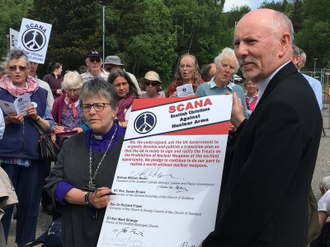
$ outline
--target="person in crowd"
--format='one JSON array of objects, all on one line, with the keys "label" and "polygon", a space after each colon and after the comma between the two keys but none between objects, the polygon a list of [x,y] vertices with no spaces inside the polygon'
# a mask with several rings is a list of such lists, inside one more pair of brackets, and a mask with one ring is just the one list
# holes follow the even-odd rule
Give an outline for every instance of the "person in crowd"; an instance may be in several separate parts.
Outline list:
[{"label": "person in crowd", "polygon": [[69,138],[65,143],[58,156],[58,160],[52,170],[50,175],[46,180],[46,184],[45,188],[52,197],[56,207],[62,214],[62,242],[63,246],[77,247],[86,246],[96,246],[99,234],[105,213],[106,207],[110,199],[111,188],[123,141],[124,130],[114,121],[119,105],[119,98],[115,87],[101,78],[96,77],[91,80],[84,83],[80,92],[79,97],[84,116],[90,128],[88,131],[79,133]]},{"label": "person in crowd", "polygon": [[253,113],[250,118],[246,119],[243,113],[243,107],[235,93],[233,95],[233,105],[231,121],[238,130],[233,149],[226,161],[224,167],[218,213],[215,230],[208,235],[202,243],[202,247],[217,246],[270,246],[274,247],[293,246],[307,246],[308,210],[307,200],[317,156],[322,127],[322,118],[313,92],[308,83],[290,60],[293,31],[292,23],[287,16],[280,12],[268,9],[258,9],[247,13],[240,20],[235,28],[234,35],[235,54],[238,60],[244,77],[250,79],[257,85],[259,92],[259,99]]},{"label": "person in crowd", "polygon": [[108,83],[113,84],[115,87],[118,93],[119,99],[119,106],[118,110],[116,114],[116,121],[117,119],[119,125],[124,128],[126,129],[127,127],[130,112],[133,101],[135,99],[139,98],[136,87],[135,86],[127,73],[121,69],[117,68],[117,69],[112,70],[108,79]]},{"label": "person in crowd", "polygon": [[[321,111],[322,109],[322,86],[321,82],[316,79],[305,74],[301,73],[305,78],[308,82],[313,90],[320,109]],[[291,61],[293,62],[299,72],[300,68],[299,65],[301,62],[301,60],[303,60],[301,56],[301,50],[294,44],[292,44],[292,52]]]},{"label": "person in crowd", "polygon": [[54,101],[54,99],[51,88],[50,88],[49,84],[44,81],[39,79],[36,74],[37,69],[38,67],[38,63],[32,62],[30,62],[30,65],[28,69],[28,75],[34,77],[37,81],[40,87],[41,87],[46,90],[47,90],[47,100],[48,106],[50,107],[50,111],[52,109]]},{"label": "person in crowd", "polygon": [[[45,176],[45,168],[43,162],[40,158],[38,139],[40,135],[33,122],[45,133],[52,131],[53,127],[53,121],[50,110],[47,104],[47,91],[40,87],[35,78],[27,75],[29,64],[28,58],[23,51],[14,49],[8,53],[6,61],[8,73],[0,81],[0,99],[8,102],[13,103],[16,98],[25,94],[30,94],[31,105],[26,110],[26,117],[23,113],[17,114],[13,113],[4,115],[6,130],[0,143],[0,156],[1,166],[6,172],[13,183],[15,189],[19,200],[17,207],[16,242],[20,246],[35,240],[35,235],[40,202]],[[7,238],[10,226],[13,208],[9,208],[5,210],[5,214],[2,221],[6,238]]]},{"label": "person in crowd", "polygon": [[305,53],[301,48],[300,50],[300,56],[301,58],[299,63],[298,64],[298,70],[300,71],[305,65],[307,58],[306,54]]},{"label": "person in crowd", "polygon": [[[46,90],[47,90],[47,103],[51,111],[53,106],[54,100],[53,94],[49,85],[49,84],[37,78],[36,72],[38,67],[38,63],[32,62],[30,62],[30,64],[28,68],[28,75],[34,77],[37,81],[40,87]],[[52,212],[52,202],[48,194],[43,190],[42,192],[42,196],[41,200],[42,208],[43,211],[50,215]],[[46,161],[42,161],[44,162],[45,170],[45,176],[46,178],[49,174],[50,169],[51,165],[51,162],[52,161],[48,160]]]},{"label": "person in crowd", "polygon": [[166,94],[166,97],[177,97],[177,94],[176,87],[179,86],[186,84],[192,84],[192,85],[194,92],[195,92],[197,88],[201,83],[202,80],[201,77],[197,60],[194,55],[187,54],[183,54],[178,61],[175,76],[175,81],[171,83]]},{"label": "person in crowd", "polygon": [[[208,82],[199,85],[196,91],[195,96],[220,95],[224,95],[228,92],[232,93],[236,92],[245,108],[245,97],[244,92],[241,86],[237,85],[230,81],[233,75],[238,71],[239,65],[234,53],[234,51],[230,48],[224,48],[214,60],[217,68],[215,76]],[[247,118],[248,116],[246,109],[244,110],[244,114]]]},{"label": "person in crowd", "polygon": [[216,65],[215,63],[211,63],[207,65],[204,65],[201,69],[201,76],[204,82],[208,82],[209,81],[215,76],[217,68],[216,69]]},{"label": "person in crowd", "polygon": [[258,97],[258,89],[255,84],[251,80],[247,79],[244,82],[244,84],[246,91],[245,99],[247,111],[250,117],[255,107]]},{"label": "person in crowd", "polygon": [[92,79],[97,76],[101,77],[102,79],[107,80],[109,73],[103,69],[101,68],[102,64],[102,57],[101,53],[97,50],[96,49],[92,49],[87,52],[87,57],[85,60],[86,65],[88,68],[88,70],[84,73],[81,74],[82,78],[83,78],[83,82],[85,82]]},{"label": "person in crowd", "polygon": [[319,230],[320,234],[319,237],[314,240],[310,245],[310,247],[315,247],[330,246],[330,222],[327,222],[327,219],[330,215],[330,190],[329,192],[330,186],[330,176],[325,176],[327,177],[323,177],[319,184],[319,188],[322,196],[319,200],[318,203],[318,210]]},{"label": "person in crowd", "polygon": [[82,66],[79,66],[78,71],[79,74],[81,74],[85,73],[88,69],[88,67],[84,65],[80,65]]},{"label": "person in crowd", "polygon": [[[70,71],[65,74],[63,82],[62,87],[65,92],[66,93],[56,99],[53,106],[52,115],[55,122],[54,130],[55,134],[52,135],[52,140],[55,141],[56,139],[56,133],[60,133],[74,130],[78,127],[86,123],[82,110],[80,107],[79,94],[83,83],[81,75],[76,71]],[[63,142],[67,139],[63,137],[59,137],[57,140],[59,147],[63,147]]]},{"label": "person in crowd", "polygon": [[141,82],[139,82],[143,91],[146,91],[146,93],[140,95],[139,99],[150,98],[165,98],[165,96],[164,95],[159,93],[162,89],[161,88],[162,83],[160,80],[160,78],[157,72],[153,71],[149,71],[144,75],[146,76],[139,81]]},{"label": "person in crowd", "polygon": [[6,64],[2,62],[1,64],[0,62],[0,79],[7,73],[6,68]]},{"label": "person in crowd", "polygon": [[120,68],[124,70],[129,76],[134,84],[137,90],[139,96],[141,94],[141,90],[137,81],[136,77],[131,73],[127,72],[124,68],[125,65],[121,63],[121,59],[117,56],[111,55],[113,56],[107,56],[104,62],[104,66],[106,71],[110,73],[111,73],[112,70],[116,68]]},{"label": "person in crowd", "polygon": [[63,80],[62,71],[62,64],[61,64],[57,62],[53,62],[49,64],[49,69],[51,72],[43,77],[43,81],[47,82],[49,85],[53,93],[54,99],[55,99],[63,94],[63,92],[61,88],[61,84]]}]

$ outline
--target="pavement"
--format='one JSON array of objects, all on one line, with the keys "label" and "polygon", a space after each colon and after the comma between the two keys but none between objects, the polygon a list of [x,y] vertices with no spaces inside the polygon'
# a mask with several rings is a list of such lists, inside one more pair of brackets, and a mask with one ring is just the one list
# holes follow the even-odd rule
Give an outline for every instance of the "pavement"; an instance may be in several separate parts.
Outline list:
[{"label": "pavement", "polygon": [[[312,182],[312,186],[315,196],[317,200],[321,197],[320,191],[318,185],[321,179],[325,176],[330,176],[330,149],[329,151],[330,144],[330,140],[329,117],[329,104],[325,104],[322,111],[324,131],[326,135],[322,134],[319,149],[318,156],[315,168]],[[52,219],[50,216],[43,212],[40,204],[40,210],[36,235],[37,238],[46,231],[48,226]],[[18,247],[15,243],[15,234],[16,220],[12,220],[11,226],[8,239],[8,247]]]}]

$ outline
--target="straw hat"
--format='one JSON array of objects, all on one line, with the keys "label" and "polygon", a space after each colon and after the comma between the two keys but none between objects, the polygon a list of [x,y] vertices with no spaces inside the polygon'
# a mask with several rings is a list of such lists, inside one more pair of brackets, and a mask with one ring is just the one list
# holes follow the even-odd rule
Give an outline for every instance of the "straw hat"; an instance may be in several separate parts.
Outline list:
[{"label": "straw hat", "polygon": [[145,82],[147,81],[156,82],[160,83],[159,84],[160,87],[162,83],[159,76],[157,72],[153,71],[148,71],[145,75],[145,77],[141,78],[139,82],[141,86],[141,89],[145,90]]}]

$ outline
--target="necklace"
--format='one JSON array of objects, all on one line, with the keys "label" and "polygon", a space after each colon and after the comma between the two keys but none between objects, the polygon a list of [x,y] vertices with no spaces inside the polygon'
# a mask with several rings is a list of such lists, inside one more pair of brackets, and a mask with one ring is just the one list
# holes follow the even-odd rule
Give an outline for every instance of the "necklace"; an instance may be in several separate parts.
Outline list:
[{"label": "necklace", "polygon": [[90,142],[89,159],[89,168],[90,178],[89,182],[87,186],[89,188],[95,188],[95,184],[93,184],[93,180],[94,181],[100,167],[104,159],[107,154],[108,151],[115,136],[117,131],[117,124],[115,124],[116,128],[113,135],[112,136],[110,141],[105,152],[102,157],[95,171],[94,176],[92,176],[92,134],[91,132]]}]

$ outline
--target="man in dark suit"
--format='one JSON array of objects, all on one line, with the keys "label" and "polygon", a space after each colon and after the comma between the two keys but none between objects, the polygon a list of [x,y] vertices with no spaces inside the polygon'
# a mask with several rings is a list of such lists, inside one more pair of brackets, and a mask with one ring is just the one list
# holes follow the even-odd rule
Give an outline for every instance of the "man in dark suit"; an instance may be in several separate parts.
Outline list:
[{"label": "man in dark suit", "polygon": [[307,199],[316,160],[321,133],[322,119],[313,91],[306,80],[297,70],[290,60],[293,31],[291,22],[284,14],[268,9],[257,9],[246,14],[237,24],[234,36],[235,54],[240,63],[240,67],[245,77],[255,82],[259,90],[259,98],[256,107],[248,121],[243,117],[243,109],[235,93],[231,120],[237,129],[237,136],[233,150],[225,163],[218,214],[215,230],[208,235],[201,245],[204,247],[243,247],[247,246],[288,247],[302,247],[307,246],[307,234],[308,216]]}]

